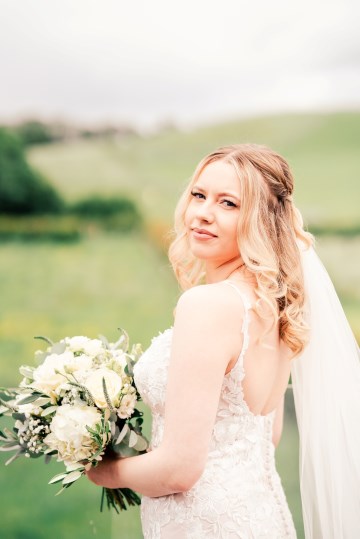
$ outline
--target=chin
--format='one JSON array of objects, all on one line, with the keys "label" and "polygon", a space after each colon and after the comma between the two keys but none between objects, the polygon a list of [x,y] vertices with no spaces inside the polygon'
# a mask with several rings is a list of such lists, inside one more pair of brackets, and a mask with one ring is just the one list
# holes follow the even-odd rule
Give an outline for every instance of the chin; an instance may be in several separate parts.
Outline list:
[{"label": "chin", "polygon": [[190,246],[190,250],[193,256],[197,258],[202,260],[206,260],[210,259],[217,258],[217,257],[213,255],[215,254],[208,251],[210,250],[200,246]]}]

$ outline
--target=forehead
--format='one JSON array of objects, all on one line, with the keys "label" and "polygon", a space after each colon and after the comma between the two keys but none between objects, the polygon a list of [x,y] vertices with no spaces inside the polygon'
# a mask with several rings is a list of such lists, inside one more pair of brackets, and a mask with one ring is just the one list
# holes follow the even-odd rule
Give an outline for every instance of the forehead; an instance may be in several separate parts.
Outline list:
[{"label": "forehead", "polygon": [[220,160],[209,163],[200,174],[195,182],[196,185],[203,188],[221,191],[234,191],[238,193],[240,192],[240,184],[239,179],[234,168],[231,164],[230,164]]}]

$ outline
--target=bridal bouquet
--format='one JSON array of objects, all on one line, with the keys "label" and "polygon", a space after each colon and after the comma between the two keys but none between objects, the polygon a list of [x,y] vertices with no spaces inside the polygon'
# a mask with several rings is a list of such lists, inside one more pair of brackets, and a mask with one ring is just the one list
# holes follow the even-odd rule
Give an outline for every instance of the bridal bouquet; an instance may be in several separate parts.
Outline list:
[{"label": "bridal bouquet", "polygon": [[[2,388],[0,392],[0,416],[11,415],[14,421],[13,429],[3,428],[0,432],[0,451],[16,451],[6,464],[21,456],[35,458],[44,455],[46,463],[54,454],[65,466],[65,470],[51,479],[50,483],[62,482],[61,492],[80,478],[89,469],[100,461],[105,452],[124,457],[136,455],[146,451],[148,443],[142,434],[142,413],[136,407],[139,397],[133,379],[133,367],[141,353],[141,345],[133,345],[130,351],[127,333],[123,330],[119,339],[115,344],[109,343],[106,338],[92,339],[83,336],[67,337],[55,344],[41,336],[48,344],[47,350],[35,352],[38,367],[22,366],[19,373],[24,377],[18,388],[9,389]],[[105,499],[109,508],[113,507],[116,511],[141,503],[138,495],[130,489],[102,489],[101,510]]]}]

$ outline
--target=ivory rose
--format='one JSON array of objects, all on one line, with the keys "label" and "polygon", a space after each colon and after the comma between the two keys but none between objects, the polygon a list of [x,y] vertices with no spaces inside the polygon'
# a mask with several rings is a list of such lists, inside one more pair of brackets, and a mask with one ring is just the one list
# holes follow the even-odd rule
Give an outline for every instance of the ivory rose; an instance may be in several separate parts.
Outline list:
[{"label": "ivory rose", "polygon": [[33,371],[33,378],[32,387],[48,395],[53,396],[56,391],[62,384],[66,383],[65,370],[66,365],[72,361],[74,355],[70,352],[65,352],[61,354],[51,354],[47,356],[42,364]]},{"label": "ivory rose", "polygon": [[90,392],[95,401],[95,404],[100,408],[106,408],[107,406],[103,388],[103,378],[105,380],[107,391],[111,403],[115,408],[119,403],[120,394],[123,385],[122,378],[115,372],[106,368],[99,368],[91,373],[84,383],[85,386]]},{"label": "ivory rose", "polygon": [[77,336],[65,339],[66,344],[69,350],[75,353],[83,353],[93,358],[104,351],[104,346],[101,340],[97,339],[91,339],[87,337],[83,336]]}]

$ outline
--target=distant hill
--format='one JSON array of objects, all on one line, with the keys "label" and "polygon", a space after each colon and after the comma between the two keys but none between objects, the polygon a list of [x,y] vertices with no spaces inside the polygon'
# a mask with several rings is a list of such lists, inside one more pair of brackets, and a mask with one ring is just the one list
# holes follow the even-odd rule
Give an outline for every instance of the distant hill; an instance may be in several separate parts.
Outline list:
[{"label": "distant hill", "polygon": [[28,152],[30,162],[61,190],[70,201],[92,193],[109,194],[123,192],[133,197],[149,217],[171,221],[176,200],[199,160],[207,153],[221,145],[240,142],[254,142],[271,146],[286,157],[295,173],[296,183],[295,199],[307,222],[322,225],[347,226],[360,222],[359,202],[360,198],[360,112],[352,113],[281,115],[230,122],[208,126],[184,133],[173,129],[148,137],[130,136],[117,139],[108,137],[101,140],[84,140],[33,147]]}]

